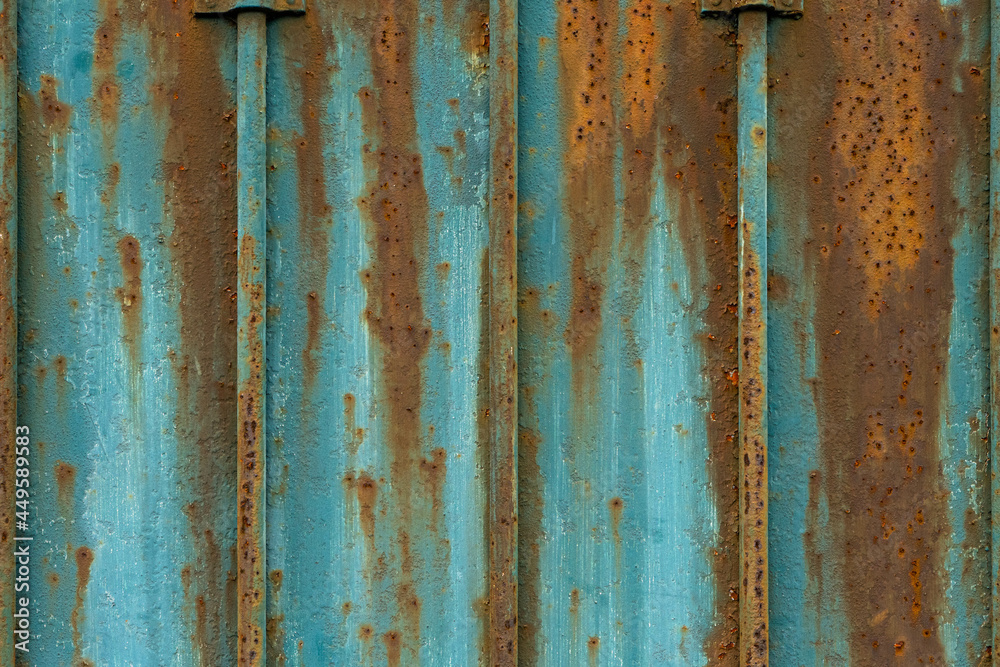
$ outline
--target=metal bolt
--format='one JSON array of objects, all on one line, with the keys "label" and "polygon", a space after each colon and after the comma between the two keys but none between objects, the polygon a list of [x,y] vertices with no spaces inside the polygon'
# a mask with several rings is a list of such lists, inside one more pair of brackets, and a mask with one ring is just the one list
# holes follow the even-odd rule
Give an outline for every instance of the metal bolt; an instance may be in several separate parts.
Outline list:
[{"label": "metal bolt", "polygon": [[721,5],[722,0],[711,0],[711,1],[712,6],[719,7],[717,6]]}]

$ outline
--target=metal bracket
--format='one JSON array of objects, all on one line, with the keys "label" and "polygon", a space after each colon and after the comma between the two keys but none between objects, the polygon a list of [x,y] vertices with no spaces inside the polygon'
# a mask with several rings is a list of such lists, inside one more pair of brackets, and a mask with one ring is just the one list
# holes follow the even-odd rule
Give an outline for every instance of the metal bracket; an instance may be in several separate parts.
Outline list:
[{"label": "metal bracket", "polygon": [[247,11],[262,11],[274,14],[287,13],[304,13],[307,0],[195,0],[194,14],[198,15],[209,14],[215,15]]},{"label": "metal bracket", "polygon": [[703,15],[711,15],[728,14],[747,9],[766,9],[773,15],[798,18],[802,15],[804,7],[804,0],[700,0],[700,10]]}]

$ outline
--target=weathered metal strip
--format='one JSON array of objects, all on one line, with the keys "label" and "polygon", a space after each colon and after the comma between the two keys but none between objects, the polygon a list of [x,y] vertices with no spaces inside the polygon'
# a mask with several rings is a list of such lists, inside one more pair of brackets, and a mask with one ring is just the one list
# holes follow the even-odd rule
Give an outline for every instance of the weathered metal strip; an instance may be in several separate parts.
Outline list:
[{"label": "weathered metal strip", "polygon": [[237,310],[238,314],[237,382],[238,390],[238,576],[238,665],[259,666],[265,663],[266,594],[265,587],[265,466],[266,462],[265,393],[265,353],[266,205],[265,76],[267,55],[266,32],[266,14],[259,12],[241,12],[237,18],[238,42],[237,116],[238,276]]},{"label": "weathered metal strip", "polygon": [[489,263],[490,338],[489,343],[490,405],[490,589],[491,665],[515,667],[518,663],[517,636],[517,551],[518,510],[517,449],[517,116],[518,17],[517,0],[490,0],[490,166]]},{"label": "weathered metal strip", "polygon": [[990,406],[989,451],[991,488],[991,542],[992,640],[991,644],[994,657],[1000,649],[1000,0],[992,0],[990,4],[991,29],[990,60],[990,157],[989,276],[989,317],[990,327],[989,350]]},{"label": "weathered metal strip", "polygon": [[3,0],[0,4],[0,667],[11,667],[14,663],[14,580],[15,490],[17,406],[17,104],[17,31],[16,0]]},{"label": "weathered metal strip", "polygon": [[741,545],[740,640],[741,664],[747,667],[765,667],[768,663],[768,472],[767,325],[767,11],[752,9],[740,12],[738,26],[738,124],[739,250],[739,352],[740,528]]}]

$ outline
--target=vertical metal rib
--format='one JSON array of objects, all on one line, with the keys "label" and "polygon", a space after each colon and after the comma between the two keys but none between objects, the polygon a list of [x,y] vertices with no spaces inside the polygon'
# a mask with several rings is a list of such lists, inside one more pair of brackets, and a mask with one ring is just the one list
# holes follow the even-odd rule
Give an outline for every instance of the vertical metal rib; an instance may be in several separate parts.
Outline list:
[{"label": "vertical metal rib", "polygon": [[238,221],[238,411],[238,629],[238,664],[242,666],[263,665],[265,654],[265,436],[265,260],[266,228],[265,183],[266,176],[265,119],[266,15],[262,12],[249,11],[238,14],[238,107],[237,111]]},{"label": "vertical metal rib", "polygon": [[16,0],[3,0],[0,4],[0,576],[3,582],[0,595],[0,667],[12,667],[14,663],[13,635],[14,571],[15,566],[13,553],[15,485],[15,436],[17,421],[16,401],[17,381],[17,319],[16,296],[17,264],[17,49]]},{"label": "vertical metal rib", "polygon": [[740,647],[743,666],[761,667],[768,664],[768,571],[767,548],[768,473],[767,460],[767,296],[766,292],[767,212],[766,194],[767,166],[767,37],[767,11],[754,9],[739,13],[738,40],[738,97],[739,281],[739,436],[741,444],[740,461],[740,532],[741,546]]},{"label": "vertical metal rib", "polygon": [[991,15],[991,78],[990,147],[991,153],[990,176],[990,245],[989,249],[990,273],[990,367],[991,413],[990,432],[991,482],[992,501],[991,505],[992,639],[993,655],[1000,649],[1000,410],[997,403],[1000,398],[1000,0],[993,0]]},{"label": "vertical metal rib", "polygon": [[516,317],[517,265],[517,0],[490,0],[490,136],[491,140],[489,233],[490,391],[490,446],[491,456],[490,501],[490,664],[495,665],[517,665],[517,321]]}]

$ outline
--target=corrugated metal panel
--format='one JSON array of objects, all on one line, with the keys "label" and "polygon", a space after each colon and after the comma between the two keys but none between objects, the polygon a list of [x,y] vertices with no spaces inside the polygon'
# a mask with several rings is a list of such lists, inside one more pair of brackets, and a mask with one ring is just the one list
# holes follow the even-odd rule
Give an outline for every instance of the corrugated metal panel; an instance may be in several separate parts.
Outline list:
[{"label": "corrugated metal panel", "polygon": [[229,25],[195,19],[187,6],[172,3],[42,2],[19,2],[19,136],[20,206],[24,217],[19,236],[20,422],[30,426],[33,438],[33,630],[31,664],[229,664],[233,659],[235,619],[235,326],[235,169],[235,36]]},{"label": "corrugated metal panel", "polygon": [[691,7],[625,3],[569,3],[528,2],[521,5],[520,262],[521,381],[520,488],[520,653],[523,664],[732,664],[736,660],[738,565],[737,514],[736,181],[735,33],[730,22],[701,19]]},{"label": "corrugated metal panel", "polygon": [[268,652],[272,664],[479,664],[489,650],[488,561],[488,236],[489,94],[486,2],[314,2],[304,18],[273,21],[269,45],[269,267]]},{"label": "corrugated metal panel", "polygon": [[[586,0],[319,1],[270,3],[265,16],[248,0],[221,6],[208,1],[24,0],[0,5],[0,547],[10,580],[15,416],[30,432],[31,546],[31,653],[18,664],[57,665],[637,665],[988,664],[992,650],[990,462],[990,324],[996,322],[997,249],[990,257],[989,188],[997,205],[997,106],[989,102],[991,9],[987,0],[872,5],[854,2],[791,3],[689,3]],[[10,637],[14,603],[9,585],[0,598],[0,636]],[[5,639],[0,665],[13,665],[14,648]]]}]

